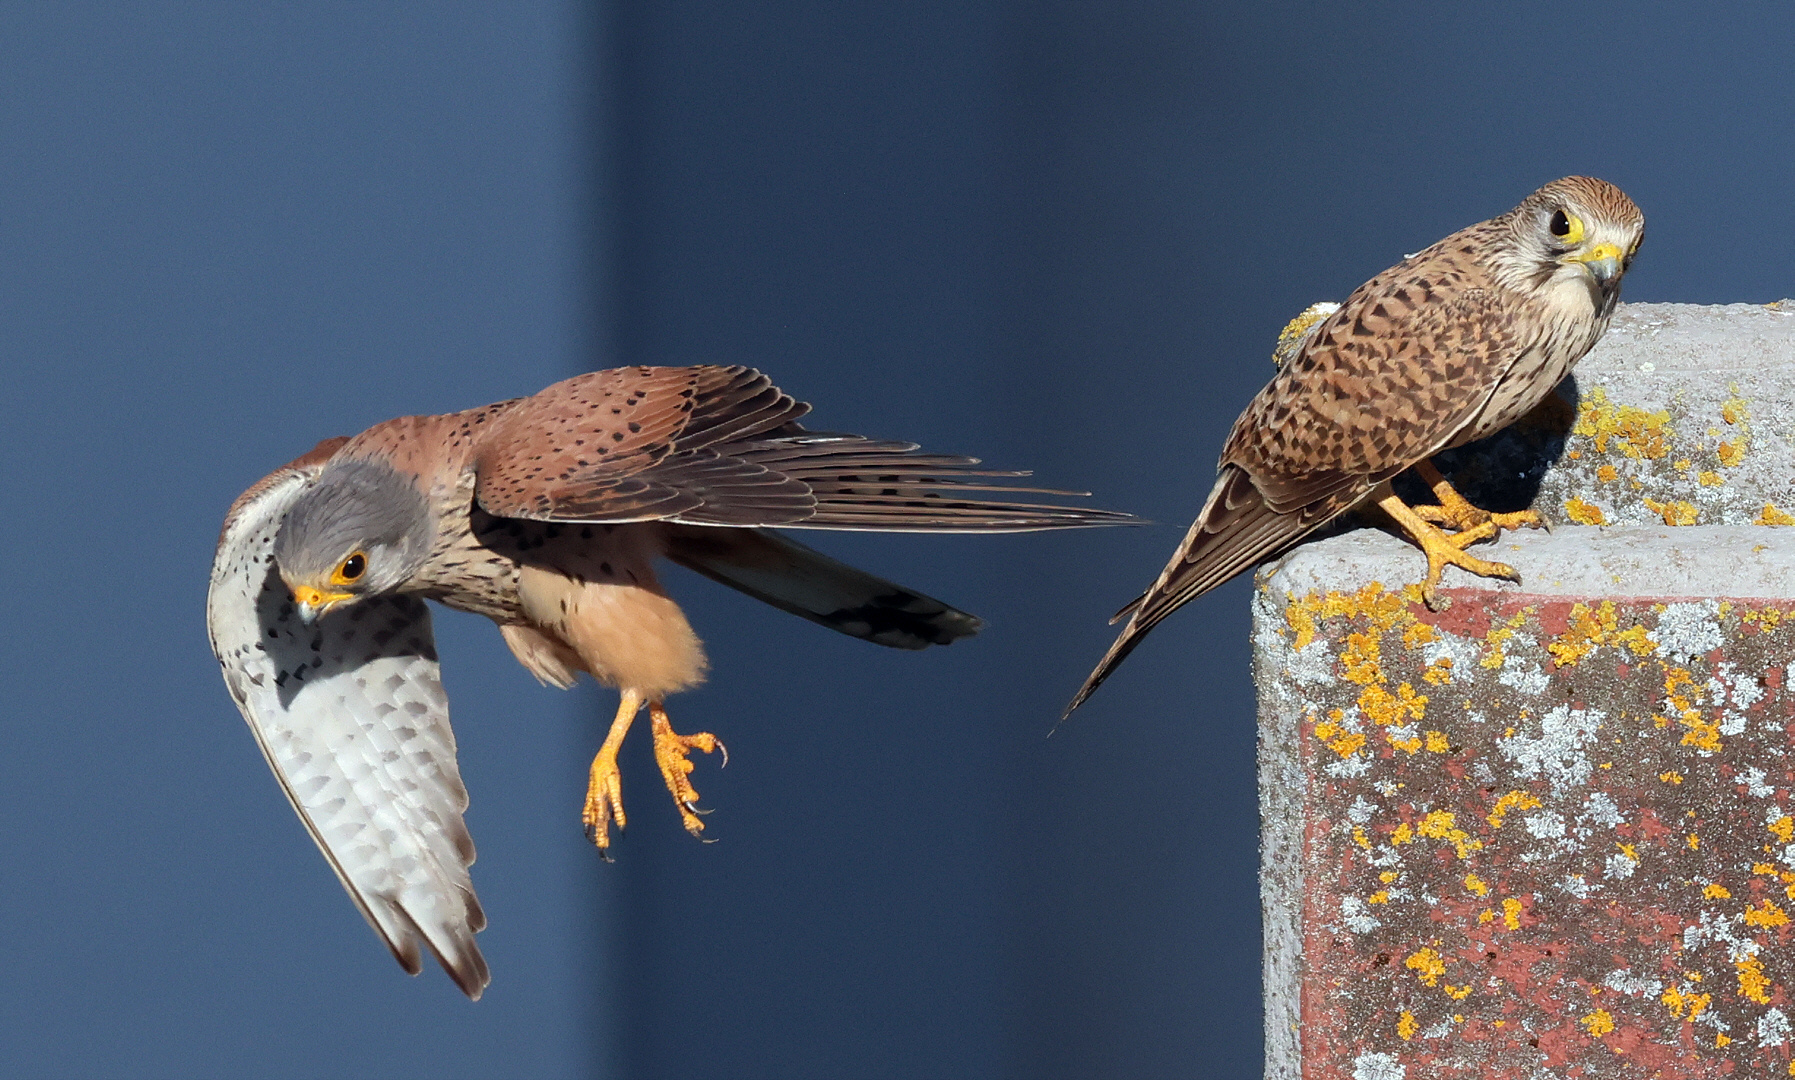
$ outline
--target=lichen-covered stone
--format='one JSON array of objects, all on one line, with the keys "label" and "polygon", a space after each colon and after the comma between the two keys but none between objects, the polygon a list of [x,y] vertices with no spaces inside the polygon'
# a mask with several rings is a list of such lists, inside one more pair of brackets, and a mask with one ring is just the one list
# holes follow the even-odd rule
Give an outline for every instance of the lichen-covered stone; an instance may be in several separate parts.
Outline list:
[{"label": "lichen-covered stone", "polygon": [[1441,456],[1438,463],[1472,501],[1501,510],[1531,504],[1554,524],[1795,525],[1795,300],[1769,305],[1628,304],[1620,307],[1605,337],[1540,409],[1503,433]]},{"label": "lichen-covered stone", "polygon": [[[1253,616],[1260,703],[1269,1076],[1406,1078],[1790,1076],[1795,887],[1795,547],[1781,530],[1748,525],[1669,527],[1660,524],[1508,536],[1489,549],[1522,571],[1525,587],[1480,581],[1449,570],[1438,614],[1415,602],[1422,558],[1400,539],[1366,529],[1307,545],[1260,575]],[[1754,427],[1754,439],[1786,438],[1790,425]]]}]

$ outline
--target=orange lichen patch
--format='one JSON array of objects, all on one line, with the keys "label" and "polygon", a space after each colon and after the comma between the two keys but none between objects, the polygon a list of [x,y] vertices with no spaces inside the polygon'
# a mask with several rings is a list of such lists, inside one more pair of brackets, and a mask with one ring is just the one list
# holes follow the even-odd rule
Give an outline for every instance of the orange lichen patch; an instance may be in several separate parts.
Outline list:
[{"label": "orange lichen patch", "polygon": [[1722,442],[1717,449],[1717,455],[1722,466],[1730,468],[1738,465],[1745,455],[1745,440],[1741,439],[1737,442]]},{"label": "orange lichen patch", "polygon": [[1520,916],[1525,908],[1520,900],[1511,897],[1503,900],[1502,905],[1503,913],[1502,917],[1506,928],[1510,930],[1520,929]]},{"label": "orange lichen patch", "polygon": [[1706,721],[1696,710],[1688,710],[1679,722],[1689,730],[1684,733],[1680,744],[1691,746],[1703,751],[1716,752],[1722,749],[1718,722]]},{"label": "orange lichen patch", "polygon": [[1637,656],[1644,657],[1658,651],[1658,643],[1649,636],[1642,624],[1637,624],[1614,635],[1613,643],[1627,648]]},{"label": "orange lichen patch", "polygon": [[1661,502],[1647,497],[1643,501],[1646,506],[1661,517],[1667,526],[1685,526],[1694,525],[1697,520],[1697,508],[1687,501],[1667,501]]},{"label": "orange lichen patch", "polygon": [[1766,502],[1757,518],[1752,523],[1756,525],[1767,526],[1784,526],[1795,525],[1795,516],[1778,509],[1771,502]]},{"label": "orange lichen patch", "polygon": [[1577,434],[1591,438],[1597,452],[1607,452],[1611,441],[1618,442],[1618,447],[1626,456],[1636,459],[1658,459],[1668,454],[1668,440],[1673,433],[1670,427],[1670,414],[1666,411],[1652,413],[1630,406],[1611,404],[1603,387],[1593,387],[1580,404],[1578,419],[1572,430]]},{"label": "orange lichen patch", "polygon": [[1446,753],[1450,751],[1449,741],[1444,732],[1430,730],[1425,732],[1425,746],[1428,751],[1434,753]]},{"label": "orange lichen patch", "polygon": [[[1688,670],[1666,665],[1665,696],[1679,723],[1687,729],[1680,743],[1708,753],[1719,751],[1722,747],[1718,722],[1707,720],[1696,706],[1701,697],[1701,690]],[[1659,722],[1658,727],[1668,726]]]},{"label": "orange lichen patch", "polygon": [[1451,657],[1440,657],[1431,663],[1423,670],[1422,677],[1423,681],[1436,686],[1443,686],[1450,683],[1453,664]]},{"label": "orange lichen patch", "polygon": [[1478,920],[1479,924],[1487,924],[1495,918],[1493,910],[1485,908],[1479,915]]},{"label": "orange lichen patch", "polygon": [[1723,421],[1729,425],[1736,425],[1749,418],[1750,413],[1747,402],[1739,396],[1737,386],[1733,385],[1729,387],[1734,396],[1722,404],[1721,413]]},{"label": "orange lichen patch", "polygon": [[1364,715],[1382,727],[1402,723],[1405,719],[1420,720],[1424,718],[1428,696],[1415,693],[1411,684],[1405,682],[1399,685],[1394,695],[1379,685],[1368,686],[1359,696],[1358,705]]},{"label": "orange lichen patch", "polygon": [[1693,466],[1693,462],[1689,458],[1680,459],[1673,463],[1673,467],[1680,472],[1686,472]]},{"label": "orange lichen patch", "polygon": [[[1599,506],[1574,496],[1565,502],[1565,512],[1572,521],[1582,525],[1597,526],[1607,525],[1607,520],[1603,511]],[[1612,467],[1603,467],[1612,472]]]},{"label": "orange lichen patch", "polygon": [[[1754,625],[1762,634],[1774,631],[1786,617],[1786,613],[1781,609],[1772,606],[1757,610],[1747,610],[1741,614],[1741,622],[1748,625]],[[1795,518],[1791,518],[1791,523],[1795,523]]]},{"label": "orange lichen patch", "polygon": [[1527,618],[1535,613],[1536,609],[1531,606],[1523,609],[1500,626],[1492,628],[1486,635],[1487,650],[1485,655],[1480,661],[1480,667],[1491,670],[1501,669],[1506,661],[1504,646],[1524,624]]},{"label": "orange lichen patch", "polygon": [[1465,876],[1464,883],[1467,889],[1479,897],[1487,895],[1489,891],[1489,886],[1473,872]]},{"label": "orange lichen patch", "polygon": [[1675,771],[1669,771],[1659,774],[1658,778],[1664,782],[1674,784],[1682,784],[1685,778],[1679,773]]},{"label": "orange lichen patch", "polygon": [[1616,843],[1616,848],[1620,851],[1623,856],[1636,863],[1640,861],[1634,845],[1625,843]]},{"label": "orange lichen patch", "polygon": [[1784,815],[1767,826],[1768,830],[1782,842],[1786,844],[1795,839],[1795,819],[1788,815]]},{"label": "orange lichen patch", "polygon": [[1697,476],[1697,482],[1702,486],[1707,487],[1718,486],[1725,483],[1724,478],[1717,473],[1712,471],[1702,471]]},{"label": "orange lichen patch", "polygon": [[1380,583],[1372,582],[1353,594],[1330,592],[1325,594],[1311,593],[1300,599],[1292,598],[1286,610],[1286,622],[1296,633],[1294,647],[1299,650],[1305,648],[1312,642],[1317,631],[1317,620],[1331,618],[1366,618],[1369,623],[1368,630],[1373,640],[1398,624],[1405,625],[1415,620],[1408,608],[1409,601],[1401,594],[1386,591]]},{"label": "orange lichen patch", "polygon": [[1678,1018],[1693,1021],[1708,1008],[1712,1000],[1712,994],[1686,993],[1677,987],[1673,986],[1666,989],[1660,997],[1660,1001],[1669,1007],[1673,1015]]},{"label": "orange lichen patch", "polygon": [[1411,1012],[1405,1010],[1400,1015],[1396,1028],[1397,1033],[1401,1039],[1409,1042],[1419,1029],[1419,1024]]},{"label": "orange lichen patch", "polygon": [[1329,720],[1315,725],[1314,735],[1342,758],[1350,757],[1366,744],[1366,736],[1361,733],[1346,733],[1339,722],[1342,718],[1342,711],[1337,709],[1331,711]]},{"label": "orange lichen patch", "polygon": [[1537,809],[1542,805],[1538,798],[1524,791],[1514,790],[1500,797],[1486,819],[1493,828],[1500,829],[1507,814],[1513,810]]},{"label": "orange lichen patch", "polygon": [[1718,883],[1710,883],[1705,888],[1703,894],[1704,898],[1709,899],[1726,899],[1731,897],[1731,892],[1722,885]]},{"label": "orange lichen patch", "polygon": [[1455,987],[1450,984],[1445,984],[1443,988],[1446,994],[1455,1000],[1461,1000],[1470,994],[1472,986],[1468,984],[1461,987]]},{"label": "orange lichen patch", "polygon": [[1368,850],[1371,846],[1370,840],[1362,826],[1354,826],[1352,833],[1353,840],[1360,848]]},{"label": "orange lichen patch", "polygon": [[1380,890],[1367,897],[1367,903],[1372,904],[1387,904],[1389,897],[1387,890]]},{"label": "orange lichen patch", "polygon": [[1765,973],[1762,962],[1755,954],[1737,959],[1735,965],[1740,996],[1762,1004],[1769,1004],[1771,1000],[1770,991],[1772,987],[1771,981]]},{"label": "orange lichen patch", "polygon": [[1689,849],[1694,850],[1699,850],[1700,846],[1700,840],[1698,834],[1690,833],[1686,838],[1686,842]]},{"label": "orange lichen patch", "polygon": [[1599,482],[1604,483],[1608,483],[1612,482],[1618,478],[1618,470],[1612,464],[1605,464],[1598,466],[1596,471],[1596,475]]},{"label": "orange lichen patch", "polygon": [[1398,825],[1391,835],[1391,846],[1398,846],[1412,842],[1414,838],[1414,830],[1407,822]]},{"label": "orange lichen patch", "polygon": [[1405,959],[1405,967],[1416,972],[1417,976],[1425,986],[1435,987],[1446,969],[1443,959],[1437,951],[1429,947],[1423,947]]},{"label": "orange lichen patch", "polygon": [[1777,876],[1778,872],[1775,866],[1769,863],[1754,863],[1752,869],[1753,875]]},{"label": "orange lichen patch", "polygon": [[1438,633],[1432,625],[1417,621],[1403,630],[1402,641],[1406,647],[1413,649],[1438,639]]},{"label": "orange lichen patch", "polygon": [[1747,925],[1768,929],[1788,924],[1790,920],[1784,910],[1776,906],[1771,900],[1760,900],[1760,906],[1746,909],[1742,917]]},{"label": "orange lichen patch", "polygon": [[1460,859],[1468,858],[1470,853],[1484,847],[1481,841],[1471,839],[1467,832],[1456,827],[1455,815],[1451,811],[1439,810],[1430,813],[1425,817],[1416,831],[1420,837],[1445,840],[1453,843]]},{"label": "orange lichen patch", "polygon": [[1607,1010],[1599,1009],[1581,1018],[1580,1022],[1592,1037],[1599,1037],[1615,1030],[1615,1024],[1612,1016]]}]

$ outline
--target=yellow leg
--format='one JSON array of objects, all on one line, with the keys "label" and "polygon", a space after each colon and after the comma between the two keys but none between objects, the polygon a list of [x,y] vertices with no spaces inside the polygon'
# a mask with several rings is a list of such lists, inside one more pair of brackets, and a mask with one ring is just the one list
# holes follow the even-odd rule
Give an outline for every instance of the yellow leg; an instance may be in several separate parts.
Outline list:
[{"label": "yellow leg", "polygon": [[1434,492],[1439,506],[1417,506],[1412,509],[1422,519],[1461,531],[1469,531],[1488,522],[1496,527],[1489,535],[1493,536],[1501,530],[1514,530],[1521,527],[1541,528],[1544,524],[1536,511],[1526,510],[1509,513],[1493,513],[1474,506],[1453,487],[1430,461],[1423,461],[1413,467],[1414,471]]},{"label": "yellow leg", "polygon": [[609,827],[613,819],[620,832],[627,826],[621,796],[621,778],[617,763],[617,755],[624,737],[643,704],[641,694],[632,690],[624,690],[617,713],[605,740],[591,764],[588,790],[582,815],[587,836],[608,860]]},{"label": "yellow leg", "polygon": [[1495,535],[1497,526],[1490,520],[1450,537],[1428,522],[1394,495],[1390,494],[1377,500],[1377,505],[1393,518],[1423,550],[1428,560],[1427,576],[1421,586],[1423,599],[1429,608],[1437,610],[1441,607],[1436,591],[1444,567],[1450,563],[1479,576],[1501,578],[1519,582],[1521,577],[1514,569],[1505,564],[1478,559],[1465,553],[1463,548],[1469,544]]},{"label": "yellow leg", "polygon": [[728,758],[727,750],[713,734],[701,732],[690,736],[681,736],[674,732],[662,701],[650,702],[651,725],[656,759],[668,788],[678,806],[685,828],[694,836],[700,836],[705,826],[699,815],[708,812],[697,808],[698,795],[688,778],[694,767],[688,756],[693,748],[708,754],[715,750],[722,751],[722,764],[726,766]]}]

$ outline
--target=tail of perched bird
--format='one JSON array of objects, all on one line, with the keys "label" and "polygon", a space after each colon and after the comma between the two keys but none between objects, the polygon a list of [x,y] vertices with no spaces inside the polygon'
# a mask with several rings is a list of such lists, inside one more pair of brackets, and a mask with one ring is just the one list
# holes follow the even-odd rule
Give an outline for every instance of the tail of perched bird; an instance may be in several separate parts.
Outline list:
[{"label": "tail of perched bird", "polygon": [[1334,516],[1332,511],[1281,513],[1271,508],[1244,469],[1225,465],[1204,506],[1165,568],[1148,590],[1114,615],[1112,622],[1127,618],[1128,622],[1067,707],[1064,717],[1078,708],[1141,641],[1146,634],[1179,607],[1302,538]]},{"label": "tail of perched bird", "polygon": [[982,629],[982,620],[934,599],[851,567],[769,529],[712,528],[687,526],[668,529],[667,558],[764,602],[847,635],[890,647],[916,650],[970,636]]}]

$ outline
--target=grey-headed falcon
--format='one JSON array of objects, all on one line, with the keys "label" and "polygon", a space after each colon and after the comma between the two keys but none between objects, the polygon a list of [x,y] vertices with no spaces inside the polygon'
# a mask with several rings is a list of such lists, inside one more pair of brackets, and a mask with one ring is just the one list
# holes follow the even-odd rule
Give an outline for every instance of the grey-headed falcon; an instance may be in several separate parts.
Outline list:
[{"label": "grey-headed falcon", "polygon": [[229,510],[217,549],[208,603],[209,633],[226,682],[284,791],[356,904],[405,969],[415,974],[426,946],[468,995],[477,999],[490,977],[473,935],[486,924],[467,871],[475,857],[425,600],[490,617],[517,659],[542,682],[568,688],[582,671],[621,691],[620,708],[592,764],[582,819],[601,852],[625,819],[616,754],[635,716],[647,706],[657,763],[689,832],[702,831],[688,752],[721,749],[712,734],[677,735],[663,700],[703,679],[707,663],[699,638],[656,579],[655,561],[663,557],[782,609],[854,637],[905,650],[948,643],[979,631],[978,618],[819,554],[775,529],[998,533],[1132,523],[1129,515],[1003,497],[1077,494],[1005,483],[1026,473],[981,470],[975,458],[922,453],[913,444],[807,430],[798,422],[810,409],[745,367],[625,368],[578,376],[530,396],[448,415],[402,417],[323,444],[250,487]]},{"label": "grey-headed falcon", "polygon": [[[1643,240],[1644,216],[1622,190],[1599,179],[1575,176],[1550,182],[1508,212],[1455,233],[1364,283],[1336,310],[1312,309],[1279,339],[1280,370],[1239,416],[1225,442],[1212,492],[1178,549],[1151,588],[1115,616],[1128,622],[1068,706],[1067,715],[1084,702],[1151,629],[1176,609],[1356,507],[1374,504],[1423,550],[1428,563],[1420,593],[1431,607],[1444,566],[1455,565],[1477,575],[1520,580],[1513,567],[1473,557],[1463,549],[1508,528],[1541,523],[1531,511],[1495,515],[1470,505],[1428,461],[1435,454],[1493,433],[1523,416],[1543,400],[1602,336],[1618,301],[1622,279]],[[1411,507],[1395,496],[1390,481],[1410,467],[1431,487],[1440,505]]]}]

